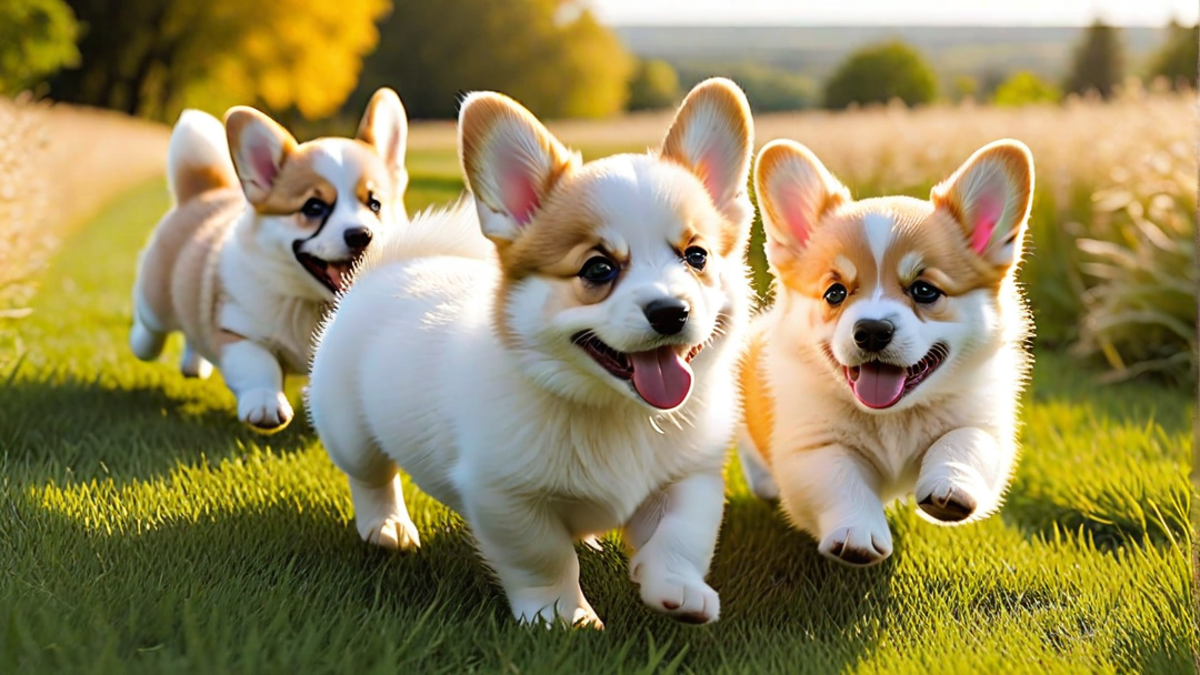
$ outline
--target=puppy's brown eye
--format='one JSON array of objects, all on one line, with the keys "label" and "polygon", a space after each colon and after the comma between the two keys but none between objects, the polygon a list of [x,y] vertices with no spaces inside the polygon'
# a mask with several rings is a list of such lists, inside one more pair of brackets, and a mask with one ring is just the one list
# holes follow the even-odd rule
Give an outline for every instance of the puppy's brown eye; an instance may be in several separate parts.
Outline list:
[{"label": "puppy's brown eye", "polygon": [[584,264],[579,273],[579,276],[590,283],[597,285],[607,284],[615,279],[618,272],[618,268],[613,262],[602,256],[596,256],[591,258]]},{"label": "puppy's brown eye", "polygon": [[375,214],[379,214],[382,208],[381,202],[375,198],[373,194],[369,194],[366,203],[367,207]]},{"label": "puppy's brown eye", "polygon": [[310,198],[301,209],[301,213],[306,217],[315,219],[324,217],[330,212],[330,205],[323,201],[317,198]]},{"label": "puppy's brown eye", "polygon": [[825,301],[831,306],[835,307],[843,303],[849,293],[843,284],[835,283],[828,288],[824,295]]},{"label": "puppy's brown eye", "polygon": [[943,295],[942,291],[926,281],[918,280],[909,287],[909,294],[915,302],[922,304],[930,304],[936,301]]},{"label": "puppy's brown eye", "polygon": [[687,248],[684,254],[684,260],[693,268],[698,271],[702,271],[705,268],[707,260],[707,252],[702,248],[695,246]]}]

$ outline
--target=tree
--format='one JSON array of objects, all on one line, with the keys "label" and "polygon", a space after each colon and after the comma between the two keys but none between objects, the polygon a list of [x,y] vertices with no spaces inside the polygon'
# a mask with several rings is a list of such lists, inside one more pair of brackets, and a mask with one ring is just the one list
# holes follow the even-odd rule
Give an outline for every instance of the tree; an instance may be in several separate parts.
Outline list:
[{"label": "tree", "polygon": [[183,107],[200,107],[219,112],[233,103],[257,104],[278,114],[293,108],[308,118],[332,114],[354,88],[363,57],[379,39],[374,22],[388,10],[390,0],[341,0],[336,3],[282,0],[260,3],[234,0],[69,0],[86,31],[80,43],[81,68],[64,72],[50,83],[54,97],[64,100],[118,109],[130,113],[171,121]]},{"label": "tree", "polygon": [[759,112],[787,111],[811,108],[818,98],[817,86],[809,77],[778,68],[771,67],[758,62],[720,63],[697,62],[680,65],[680,79],[685,88],[689,88],[704,79],[714,76],[723,76],[735,81],[744,91],[753,110]]},{"label": "tree", "polygon": [[1048,103],[1057,103],[1062,97],[1061,91],[1056,87],[1044,81],[1036,75],[1028,71],[1019,71],[1014,73],[997,88],[993,100],[994,105],[1005,107],[1017,107],[1031,104]]},{"label": "tree", "polygon": [[961,74],[954,77],[952,84],[952,96],[955,101],[962,101],[969,98],[973,99],[979,95],[980,87],[978,80],[970,75]]},{"label": "tree", "polygon": [[379,85],[394,86],[413,118],[454,118],[463,93],[476,90],[497,90],[514,97],[537,115],[550,118],[574,116],[599,117],[624,110],[634,62],[614,34],[598,22],[582,2],[568,0],[397,0],[393,13],[380,24],[380,47],[367,61],[362,79],[347,107],[357,111]]},{"label": "tree", "polygon": [[35,85],[64,66],[75,66],[79,60],[79,53],[75,45],[78,32],[78,26],[73,13],[63,0],[4,0],[0,5],[0,94],[13,94]]},{"label": "tree", "polygon": [[1104,100],[1111,98],[1124,76],[1124,60],[1123,47],[1118,29],[1097,19],[1087,30],[1081,43],[1077,46],[1074,56],[1073,65],[1064,87],[1068,92],[1083,94],[1094,89]]},{"label": "tree", "polygon": [[837,109],[844,108],[852,104],[884,103],[894,98],[902,100],[906,105],[914,106],[933,102],[937,96],[937,82],[934,72],[917,50],[900,41],[891,41],[867,46],[849,55],[825,84],[825,107]]},{"label": "tree", "polygon": [[633,110],[661,109],[670,107],[679,101],[680,95],[679,78],[674,68],[665,61],[657,59],[640,60],[630,85],[628,109]]},{"label": "tree", "polygon": [[1167,41],[1153,57],[1150,69],[1151,76],[1167,78],[1173,89],[1179,89],[1185,86],[1195,89],[1197,85],[1198,60],[1200,60],[1200,24],[1190,27],[1182,26],[1173,20],[1168,27]]}]

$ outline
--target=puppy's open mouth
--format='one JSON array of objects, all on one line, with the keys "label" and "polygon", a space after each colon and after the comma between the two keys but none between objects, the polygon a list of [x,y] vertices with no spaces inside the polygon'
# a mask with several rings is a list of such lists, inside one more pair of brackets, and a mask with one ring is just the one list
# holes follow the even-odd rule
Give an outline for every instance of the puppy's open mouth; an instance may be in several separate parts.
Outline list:
[{"label": "puppy's open mouth", "polygon": [[702,343],[691,347],[685,352],[686,345],[665,345],[653,350],[629,353],[620,352],[606,344],[588,330],[575,335],[571,340],[590,355],[595,361],[616,378],[630,382],[635,391],[651,406],[664,410],[671,410],[683,404],[689,395],[693,384],[693,373],[689,364],[703,349],[707,343]]},{"label": "puppy's open mouth", "polygon": [[311,275],[336,295],[346,290],[349,282],[349,274],[354,264],[359,256],[344,260],[334,261],[328,261],[301,251],[294,247],[294,253],[297,260]]},{"label": "puppy's open mouth", "polygon": [[876,409],[884,409],[892,407],[932,374],[946,359],[949,353],[948,345],[937,342],[919,362],[907,368],[878,361],[872,361],[856,366],[842,366],[851,390],[859,401],[869,408]]}]

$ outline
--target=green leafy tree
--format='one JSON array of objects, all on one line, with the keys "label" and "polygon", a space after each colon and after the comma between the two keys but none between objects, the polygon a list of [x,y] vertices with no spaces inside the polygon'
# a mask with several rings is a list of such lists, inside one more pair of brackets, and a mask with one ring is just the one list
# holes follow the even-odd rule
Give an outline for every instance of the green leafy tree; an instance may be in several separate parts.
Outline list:
[{"label": "green leafy tree", "polygon": [[217,112],[234,103],[257,104],[277,113],[293,110],[308,118],[332,114],[355,87],[363,56],[375,47],[378,37],[374,22],[389,9],[389,0],[339,0],[335,3],[300,0],[274,0],[262,3],[230,0],[68,0],[86,30],[80,44],[81,66],[63,72],[51,82],[52,94],[62,100],[118,109],[133,114],[171,121],[182,107],[201,107]]},{"label": "green leafy tree", "polygon": [[357,110],[380,84],[395,87],[413,118],[454,118],[463,93],[476,90],[498,90],[518,100],[536,114],[545,117],[600,117],[625,109],[634,61],[614,34],[598,22],[582,2],[556,0],[396,0],[393,13],[380,24],[380,48],[367,60],[362,80],[346,108]]},{"label": "green leafy tree", "polygon": [[816,84],[807,76],[753,62],[730,63],[726,64],[701,62],[680,65],[680,79],[685,88],[689,88],[703,79],[714,76],[723,76],[735,81],[744,91],[753,110],[760,112],[789,111],[814,107],[819,94]]},{"label": "green leafy tree", "polygon": [[931,103],[937,98],[937,81],[933,70],[917,50],[901,41],[892,41],[867,46],[849,55],[825,84],[825,107],[840,109],[853,104],[883,103],[895,98],[902,100],[906,105],[913,106]]},{"label": "green leafy tree", "polygon": [[680,100],[680,87],[678,75],[673,67],[665,61],[657,59],[640,60],[630,85],[628,108],[632,110],[660,109],[670,107]]},{"label": "green leafy tree", "polygon": [[64,0],[0,0],[0,94],[12,94],[33,86],[63,67],[76,65],[79,60],[79,53],[75,45],[78,27],[74,14]]},{"label": "green leafy tree", "polygon": [[1005,107],[1016,107],[1033,104],[1056,103],[1061,99],[1062,93],[1058,88],[1051,84],[1046,82],[1030,71],[1019,71],[1014,73],[997,88],[993,100],[994,105]]},{"label": "green leafy tree", "polygon": [[1124,76],[1124,52],[1119,29],[1097,19],[1086,31],[1081,43],[1076,47],[1072,68],[1065,84],[1065,91],[1082,94],[1095,90],[1104,100],[1111,98]]},{"label": "green leafy tree", "polygon": [[1195,89],[1197,85],[1198,60],[1200,62],[1200,24],[1191,27],[1183,26],[1174,21],[1168,26],[1167,41],[1153,57],[1150,69],[1151,76],[1166,78],[1174,89],[1179,89],[1185,86]]},{"label": "green leafy tree", "polygon": [[980,86],[978,80],[971,76],[961,74],[953,78],[952,87],[952,93],[954,101],[960,101],[978,96],[980,90]]}]

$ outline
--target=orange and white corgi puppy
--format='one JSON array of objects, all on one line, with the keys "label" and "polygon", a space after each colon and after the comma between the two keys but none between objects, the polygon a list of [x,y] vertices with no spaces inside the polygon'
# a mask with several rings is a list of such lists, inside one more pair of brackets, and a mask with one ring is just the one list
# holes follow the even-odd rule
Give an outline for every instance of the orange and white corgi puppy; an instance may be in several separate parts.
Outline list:
[{"label": "orange and white corgi puppy", "polygon": [[238,419],[261,431],[277,431],[289,423],[294,413],[282,390],[285,373],[307,374],[313,330],[333,299],[346,288],[352,265],[367,251],[376,235],[407,222],[403,199],[408,180],[404,165],[407,130],[406,113],[397,95],[386,87],[373,95],[355,138],[324,138],[302,143],[266,115],[249,107],[235,107],[226,114],[224,124],[201,111],[185,110],[174,128],[168,148],[167,177],[174,205],[159,223],[141,256],[134,290],[131,347],[137,358],[150,361],[161,355],[168,333],[181,331],[187,339],[181,368],[186,377],[208,377],[214,363],[237,398]]},{"label": "orange and white corgi puppy", "polygon": [[[752,125],[745,95],[728,80],[700,83],[683,102],[660,148],[644,154],[621,154],[584,163],[517,102],[496,93],[471,93],[462,106],[459,124],[460,154],[474,206],[420,215],[377,257],[371,255],[320,334],[307,393],[311,418],[328,453],[349,479],[358,531],[364,540],[389,548],[416,549],[420,537],[405,507],[396,467],[404,469],[421,489],[462,515],[519,621],[556,620],[601,625],[580,587],[575,543],[620,528],[633,551],[629,571],[648,607],[684,621],[702,623],[719,618],[719,595],[705,582],[723,513],[725,456],[738,420],[736,368],[752,298],[744,257],[753,210],[746,191],[752,154]],[[491,255],[464,254],[472,228],[493,250]]]},{"label": "orange and white corgi puppy", "polygon": [[1026,345],[1033,325],[1015,279],[1031,205],[1034,177],[1032,156],[1019,141],[997,141],[978,150],[952,175],[934,188],[928,201],[904,197],[885,197],[856,201],[807,148],[785,139],[764,146],[756,160],[755,183],[767,239],[766,252],[774,278],[774,305],[755,321],[741,376],[746,408],[738,445],[747,479],[759,497],[778,498],[791,523],[817,537],[820,553],[846,564],[869,565],[883,561],[894,549],[883,505],[914,492],[922,515],[933,522],[951,524],[983,519],[999,507],[1017,458],[1018,400],[1032,363]]}]

